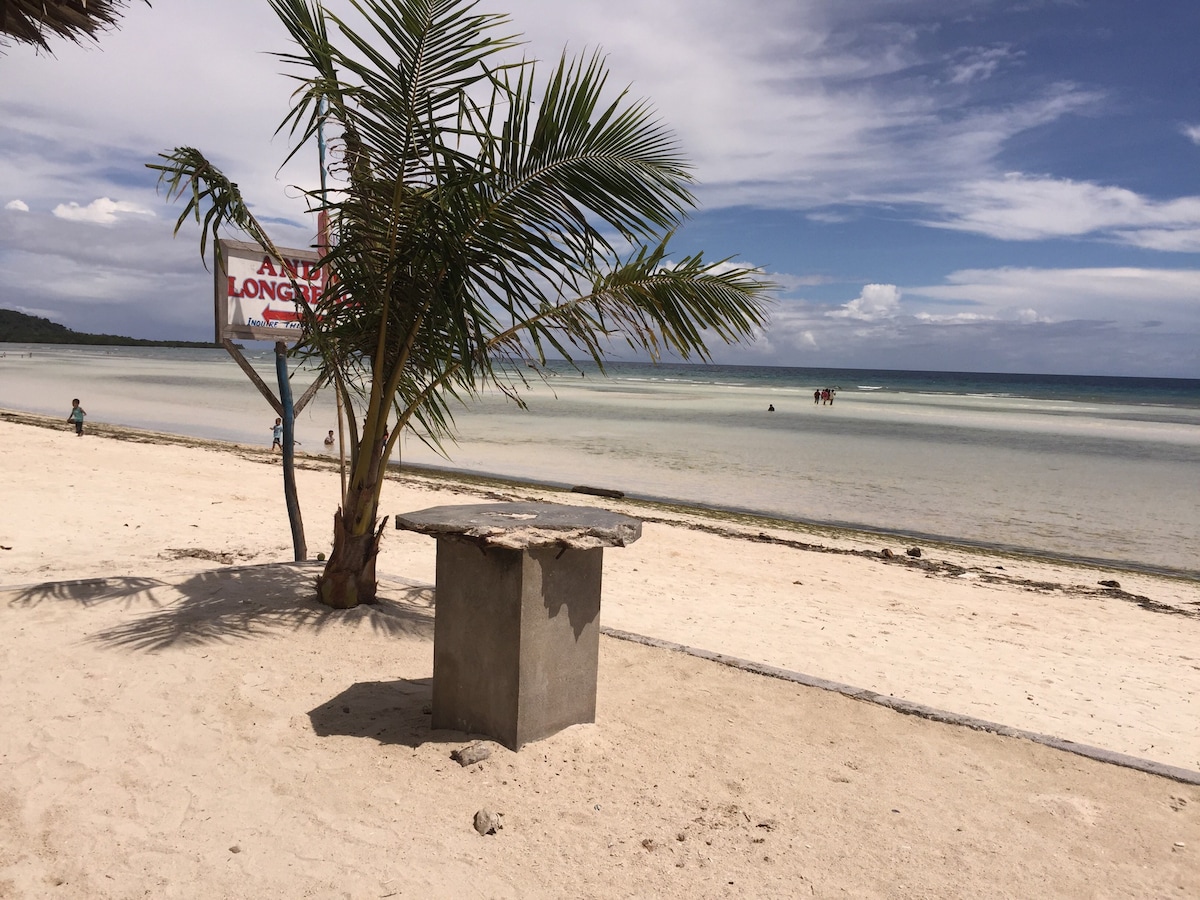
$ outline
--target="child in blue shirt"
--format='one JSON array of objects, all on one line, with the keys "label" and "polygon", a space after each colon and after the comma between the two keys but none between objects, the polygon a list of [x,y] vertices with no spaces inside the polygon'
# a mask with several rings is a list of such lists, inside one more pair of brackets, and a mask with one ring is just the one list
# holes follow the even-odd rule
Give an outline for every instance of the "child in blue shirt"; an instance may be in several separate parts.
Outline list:
[{"label": "child in blue shirt", "polygon": [[69,423],[74,423],[77,436],[82,436],[83,432],[83,424],[86,413],[80,405],[80,399],[73,399],[72,404],[72,409],[66,420]]}]

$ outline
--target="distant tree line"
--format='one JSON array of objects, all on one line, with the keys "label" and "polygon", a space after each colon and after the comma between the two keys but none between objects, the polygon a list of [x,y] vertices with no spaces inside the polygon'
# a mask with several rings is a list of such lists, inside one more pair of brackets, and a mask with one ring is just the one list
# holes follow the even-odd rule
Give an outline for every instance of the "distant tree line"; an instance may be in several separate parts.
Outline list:
[{"label": "distant tree line", "polygon": [[0,343],[35,343],[58,344],[124,346],[199,347],[219,347],[219,344],[190,341],[156,341],[115,335],[78,332],[44,318],[6,309],[0,309]]}]

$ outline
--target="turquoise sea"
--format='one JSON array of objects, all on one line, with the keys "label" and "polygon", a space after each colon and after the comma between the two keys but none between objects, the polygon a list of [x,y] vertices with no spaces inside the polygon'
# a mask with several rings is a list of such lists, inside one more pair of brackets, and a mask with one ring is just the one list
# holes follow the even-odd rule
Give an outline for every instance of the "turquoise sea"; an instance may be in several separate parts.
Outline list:
[{"label": "turquoise sea", "polygon": [[[444,460],[413,438],[401,446],[402,461],[543,482],[617,489],[635,496],[756,512],[778,517],[1166,571],[1200,577],[1200,380],[615,363],[604,376],[591,366],[578,373],[565,364],[552,365],[543,378],[528,370],[527,410],[494,393],[456,414],[461,438]],[[66,416],[72,397],[80,397],[90,420],[269,446],[274,413],[225,351],[0,345],[0,408]],[[296,420],[300,451],[322,452],[322,436],[337,424],[333,395],[325,390]],[[273,353],[246,351],[269,385],[275,382]],[[836,388],[832,405],[814,404],[813,390]],[[296,371],[292,390],[298,395],[311,380],[310,372]]]}]

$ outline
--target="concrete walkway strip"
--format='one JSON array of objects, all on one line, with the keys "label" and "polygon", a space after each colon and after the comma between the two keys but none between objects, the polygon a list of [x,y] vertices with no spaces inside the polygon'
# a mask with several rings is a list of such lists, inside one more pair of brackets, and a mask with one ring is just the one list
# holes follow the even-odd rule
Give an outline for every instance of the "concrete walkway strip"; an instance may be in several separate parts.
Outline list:
[{"label": "concrete walkway strip", "polygon": [[886,707],[900,713],[943,723],[1030,741],[1102,762],[1136,770],[1188,784],[1200,786],[1200,771],[1173,766],[1048,735],[1016,728],[942,710],[864,689],[723,654],[602,626],[601,633],[612,638],[690,655],[755,674],[779,679],[810,687],[841,694],[848,697]]}]

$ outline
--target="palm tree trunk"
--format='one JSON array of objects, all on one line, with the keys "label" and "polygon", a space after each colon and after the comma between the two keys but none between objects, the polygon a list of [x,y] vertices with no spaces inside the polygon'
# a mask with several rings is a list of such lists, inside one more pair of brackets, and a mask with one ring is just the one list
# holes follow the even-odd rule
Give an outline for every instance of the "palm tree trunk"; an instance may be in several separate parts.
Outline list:
[{"label": "palm tree trunk", "polygon": [[346,494],[344,506],[335,513],[333,543],[329,559],[317,582],[319,602],[332,608],[349,609],[363,603],[371,604],[377,600],[376,559],[387,516],[377,524],[380,482],[382,475],[382,442],[377,441],[363,477],[354,477]]},{"label": "palm tree trunk", "polygon": [[335,514],[333,547],[327,565],[317,581],[319,599],[324,605],[339,609],[353,608],[361,603],[370,604],[376,602],[376,559],[386,518],[381,522],[376,530],[356,535],[347,527],[343,512],[340,508]]}]

